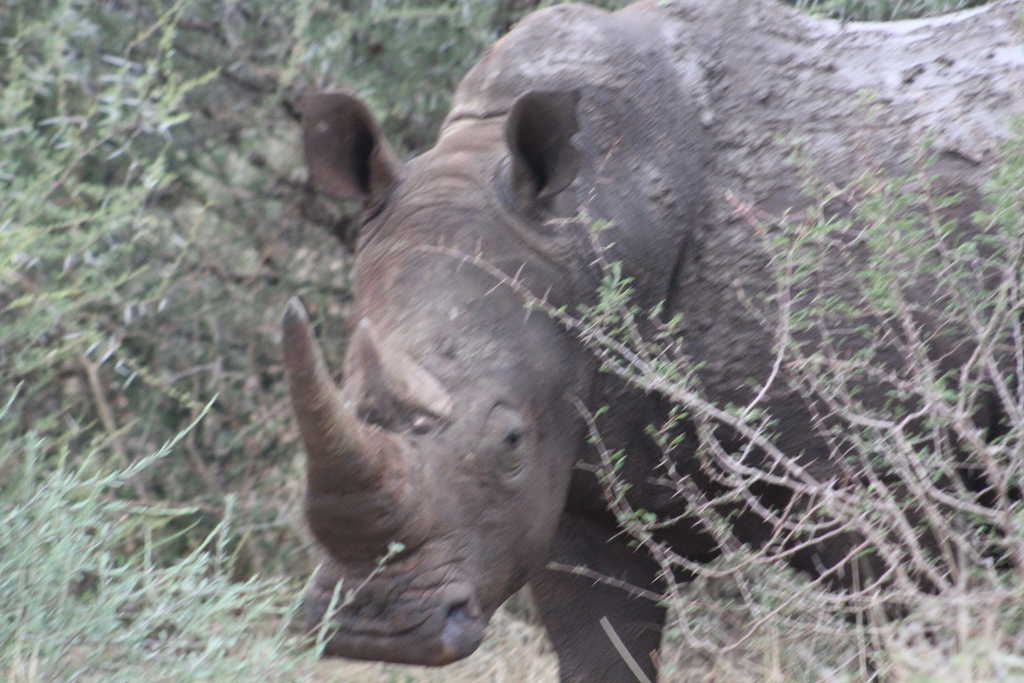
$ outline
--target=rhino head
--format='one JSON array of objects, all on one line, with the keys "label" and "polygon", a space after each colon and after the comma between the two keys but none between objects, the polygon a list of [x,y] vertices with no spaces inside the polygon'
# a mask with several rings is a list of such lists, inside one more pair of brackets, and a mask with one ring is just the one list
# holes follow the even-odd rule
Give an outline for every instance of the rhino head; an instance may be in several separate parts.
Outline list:
[{"label": "rhino head", "polygon": [[[587,363],[566,331],[541,312],[528,312],[512,281],[557,302],[571,291],[571,276],[559,259],[567,241],[547,221],[560,211],[560,197],[576,176],[581,157],[570,141],[576,130],[575,93],[530,92],[519,97],[506,114],[448,122],[436,147],[405,165],[399,164],[363,101],[340,93],[307,96],[302,103],[305,151],[311,175],[320,188],[336,196],[363,201],[366,211],[357,249],[354,275],[355,327],[349,343],[342,387],[336,387],[300,302],[292,300],[283,319],[283,346],[291,398],[308,458],[306,517],[326,556],[304,600],[310,627],[330,622],[329,655],[440,666],[474,652],[493,611],[545,564],[584,437],[582,424],[570,399],[587,391]],[[355,591],[350,602],[330,607],[340,581],[340,595]],[[403,549],[382,563],[392,543]]]}]

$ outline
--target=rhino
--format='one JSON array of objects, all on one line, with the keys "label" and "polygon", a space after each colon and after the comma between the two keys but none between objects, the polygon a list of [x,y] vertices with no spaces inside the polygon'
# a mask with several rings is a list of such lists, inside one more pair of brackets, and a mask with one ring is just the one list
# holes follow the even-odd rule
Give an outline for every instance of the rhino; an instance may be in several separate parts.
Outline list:
[{"label": "rhino", "polygon": [[[300,302],[293,298],[283,318],[282,346],[293,409],[308,457],[306,519],[325,556],[303,599],[310,628],[329,623],[328,655],[439,666],[466,657],[480,645],[488,620],[502,603],[526,584],[557,653],[562,683],[654,679],[666,607],[625,585],[658,592],[660,566],[627,536],[608,505],[587,417],[608,406],[596,425],[607,448],[629,453],[619,472],[634,506],[680,522],[660,532],[658,540],[691,562],[708,563],[721,553],[714,537],[685,515],[687,504],[657,476],[669,467],[701,484],[696,429],[684,427],[668,463],[647,429],[668,417],[671,402],[609,373],[562,321],[524,304],[524,291],[552,311],[593,301],[603,272],[594,254],[621,265],[637,307],[681,317],[687,355],[700,361],[701,385],[715,404],[744,404],[761,388],[777,431],[776,447],[825,477],[834,469],[808,403],[783,381],[769,382],[774,358],[773,337],[738,293],[771,290],[765,250],[748,223],[723,198],[729,189],[753,195],[754,204],[774,213],[799,204],[798,181],[781,148],[744,163],[726,141],[751,138],[752,119],[729,105],[749,100],[760,106],[775,96],[757,77],[766,40],[795,51],[824,25],[787,13],[773,34],[712,25],[705,2],[646,2],[612,13],[582,5],[564,5],[533,13],[494,45],[461,82],[435,147],[404,164],[395,156],[367,104],[350,92],[309,93],[301,101],[304,148],[311,179],[324,193],[365,205],[353,269],[353,325],[339,390]],[[792,553],[791,564],[816,576],[843,562],[850,545],[833,538]],[[849,173],[856,144],[820,127],[807,144],[830,150],[824,173]],[[986,168],[951,152],[937,171],[967,193]],[[758,516],[742,510],[732,518],[736,537],[755,544],[768,533]],[[738,23],[766,16],[768,2],[727,2]],[[793,494],[783,487],[766,486],[756,493],[765,506],[784,507]],[[784,105],[765,109],[779,131],[797,124]],[[777,140],[766,123],[759,145],[771,152]],[[608,639],[609,628],[631,655],[624,658]],[[944,358],[955,365],[969,349],[954,348]],[[996,409],[979,412],[979,423],[997,421]],[[908,135],[883,152],[911,148]],[[777,178],[757,188],[743,178]],[[898,169],[906,154],[885,159]],[[845,92],[862,86],[852,77]],[[820,78],[841,78],[825,68]]]}]

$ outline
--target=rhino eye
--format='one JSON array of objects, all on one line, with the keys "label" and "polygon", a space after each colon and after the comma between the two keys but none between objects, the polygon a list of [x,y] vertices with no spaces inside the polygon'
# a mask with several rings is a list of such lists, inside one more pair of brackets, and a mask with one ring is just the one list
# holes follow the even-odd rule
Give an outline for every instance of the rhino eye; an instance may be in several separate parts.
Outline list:
[{"label": "rhino eye", "polygon": [[485,442],[491,444],[488,448],[494,455],[498,467],[502,472],[511,473],[519,471],[522,466],[523,451],[522,447],[527,438],[527,423],[519,412],[504,404],[497,404],[492,410],[487,419],[487,425],[485,431]]},{"label": "rhino eye", "polygon": [[524,435],[523,430],[519,429],[514,429],[507,434],[505,438],[505,445],[510,449],[514,449],[522,442]]},{"label": "rhino eye", "polygon": [[418,415],[413,420],[411,424],[411,429],[414,434],[424,434],[431,430],[432,420],[428,417],[424,415]]}]

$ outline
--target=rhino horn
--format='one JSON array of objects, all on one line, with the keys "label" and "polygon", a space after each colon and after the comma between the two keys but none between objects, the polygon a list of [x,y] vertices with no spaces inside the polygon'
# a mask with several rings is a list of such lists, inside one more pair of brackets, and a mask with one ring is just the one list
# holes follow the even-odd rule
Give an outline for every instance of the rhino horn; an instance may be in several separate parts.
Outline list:
[{"label": "rhino horn", "polygon": [[328,492],[333,495],[352,493],[373,492],[387,495],[401,483],[401,454],[397,444],[385,435],[362,424],[337,389],[311,327],[305,308],[297,298],[293,298],[287,306],[282,325],[282,344],[290,396],[308,458],[307,473],[309,493]]},{"label": "rhino horn", "polygon": [[449,394],[438,380],[408,355],[381,343],[370,320],[364,317],[358,324],[350,344],[349,361],[350,376],[353,376],[358,387],[356,391],[359,416],[366,421],[384,426],[391,426],[404,417],[408,418],[416,414],[424,414],[443,419],[449,417],[454,406]]}]

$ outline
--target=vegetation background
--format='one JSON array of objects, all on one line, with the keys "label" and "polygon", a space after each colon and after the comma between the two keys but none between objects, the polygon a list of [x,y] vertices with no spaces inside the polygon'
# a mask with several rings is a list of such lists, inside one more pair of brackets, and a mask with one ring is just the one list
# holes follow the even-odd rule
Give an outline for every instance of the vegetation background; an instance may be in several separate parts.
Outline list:
[{"label": "vegetation background", "polygon": [[[501,615],[483,652],[450,670],[434,671],[376,665],[318,666],[296,623],[296,597],[318,558],[301,518],[302,454],[288,406],[277,344],[279,318],[287,298],[301,292],[326,338],[344,339],[352,233],[359,207],[329,202],[312,192],[303,171],[294,98],[303,89],[345,85],[368,99],[402,157],[430,147],[459,78],[520,16],[549,3],[536,0],[101,0],[0,0],[0,407],[0,571],[0,679],[22,682],[77,680],[329,680],[555,680],[555,662],[522,599]],[[674,661],[666,669],[682,679],[691,668],[714,680],[817,680],[782,662],[777,640],[768,640],[718,660]],[[796,0],[804,10],[848,20],[907,18],[983,4],[951,0]],[[330,365],[340,368],[344,345],[327,345]],[[999,669],[1020,674],[1022,663],[1010,658]],[[606,0],[596,3],[613,9],[627,2]]]}]

